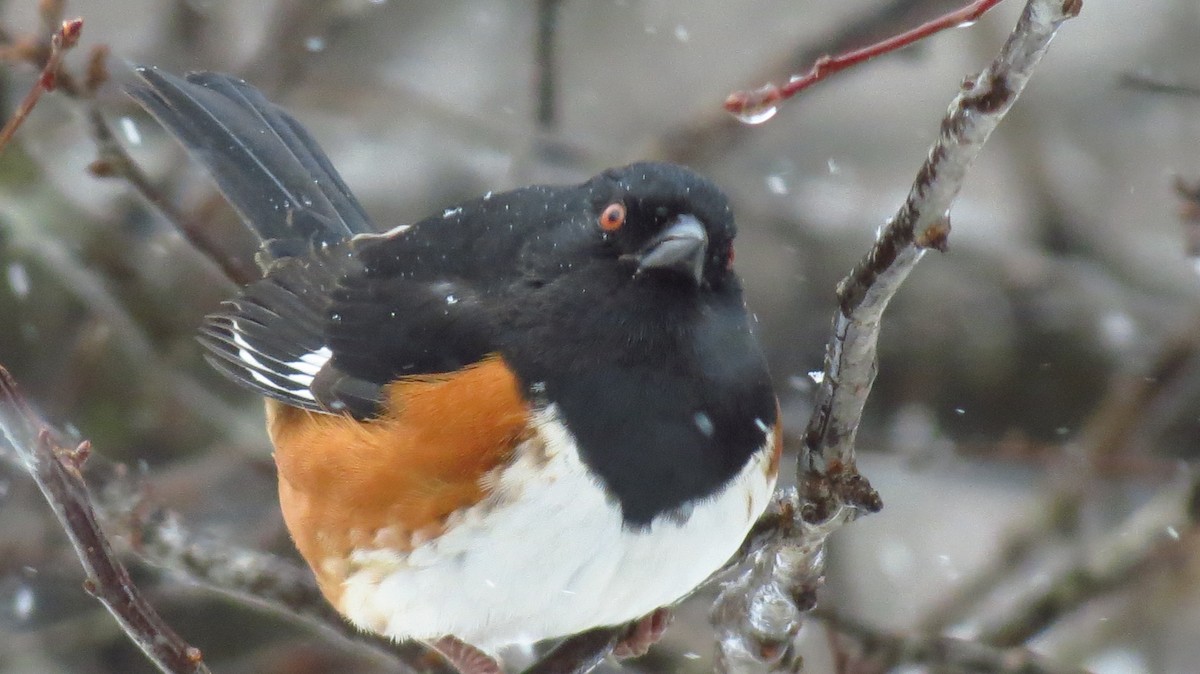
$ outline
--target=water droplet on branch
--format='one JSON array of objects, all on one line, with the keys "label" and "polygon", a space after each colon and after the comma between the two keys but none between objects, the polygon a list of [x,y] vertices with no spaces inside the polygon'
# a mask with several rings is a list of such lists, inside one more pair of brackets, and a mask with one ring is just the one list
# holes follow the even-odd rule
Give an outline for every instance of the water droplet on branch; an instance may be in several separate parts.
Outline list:
[{"label": "water droplet on branch", "polygon": [[724,106],[736,119],[743,123],[754,125],[763,123],[775,116],[778,111],[778,103],[782,99],[782,95],[778,87],[773,84],[768,84],[753,91],[734,92],[726,100]]}]

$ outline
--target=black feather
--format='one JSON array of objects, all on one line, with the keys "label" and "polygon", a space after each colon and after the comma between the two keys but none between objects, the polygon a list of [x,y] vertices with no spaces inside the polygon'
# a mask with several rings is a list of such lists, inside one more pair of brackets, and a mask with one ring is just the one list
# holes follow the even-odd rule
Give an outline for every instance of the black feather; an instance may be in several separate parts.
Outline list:
[{"label": "black feather", "polygon": [[245,223],[263,242],[300,240],[321,244],[331,244],[358,234],[376,231],[366,214],[314,140],[294,119],[241,80],[217,73],[193,73],[183,79],[155,68],[137,68],[142,84],[132,85],[127,91],[187,147],[190,153],[207,168],[222,192],[239,213]]}]

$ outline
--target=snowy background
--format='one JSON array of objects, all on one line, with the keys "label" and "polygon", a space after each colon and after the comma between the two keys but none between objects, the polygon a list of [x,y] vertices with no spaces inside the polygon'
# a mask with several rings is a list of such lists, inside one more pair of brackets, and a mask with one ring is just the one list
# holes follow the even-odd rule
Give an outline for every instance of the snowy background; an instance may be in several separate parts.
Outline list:
[{"label": "snowy background", "polygon": [[[1144,525],[1158,501],[1187,486],[1200,446],[1200,337],[1199,270],[1187,253],[1189,220],[1174,181],[1200,184],[1200,2],[1086,0],[1082,15],[1066,25],[1021,99],[984,151],[954,209],[950,253],[928,255],[889,310],[882,336],[880,374],[860,438],[860,469],[882,493],[886,508],[835,535],[821,607],[893,634],[932,625],[969,638],[1028,609],[1030,600],[1118,558],[1140,560],[1133,570],[1060,610],[1022,642],[1062,666],[1115,674],[1194,672],[1200,657],[1200,539],[1189,525]],[[253,3],[216,0],[79,0],[66,10],[85,19],[84,38],[67,62],[78,71],[92,45],[109,44],[112,77],[95,102],[129,151],[173,202],[248,260],[248,240],[201,171],[119,90],[131,64],[237,72],[291,110],[319,139],[376,222],[390,228],[476,195],[535,182],[576,182],[606,167],[652,157],[689,163],[727,189],[740,223],[737,256],[793,436],[804,425],[834,306],[833,288],[900,204],[959,84],[995,54],[1022,6],[1010,0],[981,20],[818,84],[761,126],[740,125],[720,109],[728,92],[782,80],[818,55],[911,27],[960,3],[932,0],[770,0],[737,3],[691,0],[568,0],[557,7],[555,121],[537,122],[537,2],[355,0]],[[191,335],[202,317],[233,291],[224,278],[125,182],[89,174],[96,151],[81,102],[49,94],[0,161],[0,357],[46,416],[92,440],[98,453],[144,473],[147,499],[177,511],[190,525],[240,544],[292,554],[274,503],[273,475],[258,402],[205,367]],[[0,462],[0,673],[152,671],[103,610],[79,589],[83,574],[30,479]],[[384,671],[342,645],[135,564],[138,580],[174,626],[203,652],[214,672]],[[682,607],[664,643],[631,667],[635,671],[707,671],[712,650],[705,593]],[[812,673],[831,672],[840,641],[815,620],[802,630],[800,648]],[[34,0],[6,0],[0,19],[10,38],[35,32],[39,24]],[[28,65],[0,70],[4,111],[11,110],[36,76]],[[1188,354],[1152,397],[1128,393],[1157,376],[1168,344]],[[947,601],[976,585],[972,608],[950,618]],[[1033,531],[1025,554],[1006,555],[1015,531]]]}]

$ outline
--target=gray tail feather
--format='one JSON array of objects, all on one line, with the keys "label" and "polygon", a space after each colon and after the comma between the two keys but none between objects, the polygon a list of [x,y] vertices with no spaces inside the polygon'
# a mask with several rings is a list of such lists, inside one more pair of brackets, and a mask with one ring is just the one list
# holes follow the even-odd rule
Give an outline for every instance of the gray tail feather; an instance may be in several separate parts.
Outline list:
[{"label": "gray tail feather", "polygon": [[128,88],[128,93],[142,105],[204,165],[247,226],[257,234],[270,258],[295,255],[310,245],[332,244],[358,234],[378,231],[318,145],[299,123],[246,82],[224,74],[208,72],[189,73],[184,79],[152,67],[136,68],[141,82]]}]

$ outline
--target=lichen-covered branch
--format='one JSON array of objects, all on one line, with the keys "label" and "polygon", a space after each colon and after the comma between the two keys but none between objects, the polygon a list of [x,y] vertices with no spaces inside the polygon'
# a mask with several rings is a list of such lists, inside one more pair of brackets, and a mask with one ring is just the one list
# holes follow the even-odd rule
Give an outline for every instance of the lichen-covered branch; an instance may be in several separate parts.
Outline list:
[{"label": "lichen-covered branch", "polygon": [[[839,310],[835,316],[833,336],[827,349],[825,373],[817,395],[817,407],[807,427],[802,461],[797,469],[803,497],[820,505],[829,495],[824,479],[814,482],[809,478],[854,469],[854,438],[874,378],[881,313],[928,248],[945,249],[950,231],[950,210],[970,167],[990,135],[1018,97],[1063,21],[1077,15],[1082,6],[1080,0],[1030,0],[997,58],[978,76],[967,78],[942,121],[939,134],[898,213],[883,226],[871,250],[838,286]],[[819,508],[813,515],[823,520],[832,514],[832,508]],[[870,504],[847,503],[858,508]]]},{"label": "lichen-covered branch", "polygon": [[883,310],[928,248],[944,249],[950,230],[949,211],[969,168],[987,139],[1019,95],[1061,24],[1081,11],[1080,0],[1029,0],[999,55],[979,75],[966,80],[942,122],[940,132],[900,211],[882,227],[870,252],[838,286],[838,304],[814,411],[806,430],[797,471],[798,491],[781,495],[777,510],[795,509],[798,521],[774,531],[769,540],[750,556],[741,573],[724,585],[711,616],[718,633],[718,665],[724,671],[793,671],[795,664],[788,655],[804,611],[810,608],[824,573],[824,541],[831,532],[860,514],[881,508],[878,494],[856,470],[854,444],[863,409],[876,375],[877,346]]}]

